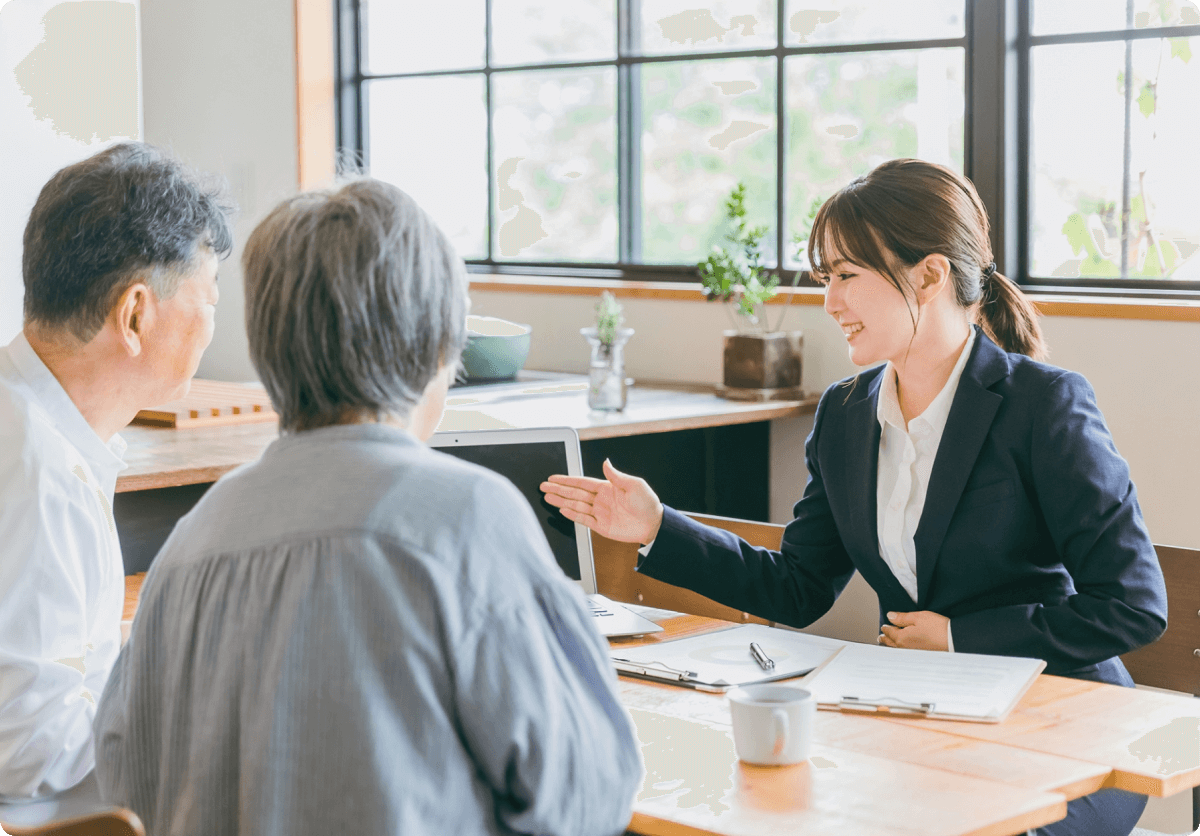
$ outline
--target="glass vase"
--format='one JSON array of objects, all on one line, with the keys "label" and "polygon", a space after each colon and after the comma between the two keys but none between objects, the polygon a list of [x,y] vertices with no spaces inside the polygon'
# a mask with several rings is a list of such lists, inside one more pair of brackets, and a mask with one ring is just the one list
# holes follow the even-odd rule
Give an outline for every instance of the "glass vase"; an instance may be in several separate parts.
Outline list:
[{"label": "glass vase", "polygon": [[635,329],[627,328],[618,329],[611,344],[602,342],[595,327],[581,328],[581,334],[587,339],[591,349],[589,371],[588,404],[591,409],[603,411],[619,411],[625,408],[627,400],[627,388],[624,370],[624,345],[633,334]]}]

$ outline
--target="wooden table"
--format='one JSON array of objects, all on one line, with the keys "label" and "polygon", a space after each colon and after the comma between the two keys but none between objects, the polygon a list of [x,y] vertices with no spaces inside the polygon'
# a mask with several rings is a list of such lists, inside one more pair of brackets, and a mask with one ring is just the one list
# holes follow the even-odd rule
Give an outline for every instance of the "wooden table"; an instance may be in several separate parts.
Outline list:
[{"label": "wooden table", "polygon": [[[711,386],[654,383],[631,386],[626,410],[612,414],[589,411],[586,402],[587,379],[578,375],[526,372],[518,383],[452,389],[438,431],[449,432],[492,429],[570,426],[577,430],[582,441],[758,422],[798,415],[815,410],[817,395],[798,401],[750,403],[725,400],[716,396]],[[256,458],[279,433],[272,423],[176,430],[130,425],[120,433],[129,445],[125,458],[130,467],[117,479],[117,493],[213,482],[227,471]]]},{"label": "wooden table", "polygon": [[[704,834],[839,836],[862,833],[883,836],[1010,836],[1063,818],[1067,801],[1110,786],[1161,797],[1200,784],[1200,704],[1195,699],[1042,675],[1002,725],[818,712],[812,755],[807,763],[789,767],[753,767],[736,761],[725,696],[622,677],[619,692],[637,727],[647,772],[629,829],[648,836]],[[679,616],[662,622],[665,632],[643,639],[612,640],[615,646],[629,647],[727,627],[729,623],[695,616]],[[135,612],[142,578],[127,578],[126,618]]]},{"label": "wooden table", "polygon": [[[1065,816],[1065,802],[1106,786],[1158,796],[1170,795],[1200,783],[1200,703],[1190,698],[1042,675],[1002,725],[819,712],[811,761],[795,767],[766,768],[741,765],[734,756],[727,703],[723,696],[622,677],[620,693],[638,728],[648,775],[637,800],[631,830],[646,834],[718,833],[889,834],[1016,834]],[[663,622],[667,630],[650,638],[613,643],[624,646],[651,643],[729,625],[690,615]]]}]

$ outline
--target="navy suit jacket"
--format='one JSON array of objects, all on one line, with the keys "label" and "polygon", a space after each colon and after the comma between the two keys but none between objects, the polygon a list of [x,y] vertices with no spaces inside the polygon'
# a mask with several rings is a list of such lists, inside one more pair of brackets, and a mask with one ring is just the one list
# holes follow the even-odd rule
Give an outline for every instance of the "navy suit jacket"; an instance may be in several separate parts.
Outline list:
[{"label": "navy suit jacket", "polygon": [[1002,351],[980,331],[955,393],[930,478],[925,505],[915,537],[918,593],[914,601],[881,558],[877,533],[876,488],[880,427],[875,411],[884,365],[832,386],[822,396],[805,449],[809,480],[777,552],[752,547],[729,533],[703,526],[668,507],[653,547],[637,566],[640,572],[775,622],[804,627],[826,613],[857,569],[879,595],[881,624],[886,612],[934,611],[950,618],[955,651],[1042,658],[1049,673],[1130,685],[1118,655],[1156,640],[1166,627],[1166,596],[1162,573],[1140,511],[1126,462],[1118,454],[1088,382],[1081,375]]}]

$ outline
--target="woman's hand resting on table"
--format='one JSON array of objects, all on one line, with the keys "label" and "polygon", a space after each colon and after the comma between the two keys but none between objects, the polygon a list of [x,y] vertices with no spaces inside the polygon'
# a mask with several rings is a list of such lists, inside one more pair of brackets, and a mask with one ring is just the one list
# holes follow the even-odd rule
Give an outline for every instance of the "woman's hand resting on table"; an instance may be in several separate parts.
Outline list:
[{"label": "woman's hand resting on table", "polygon": [[600,535],[616,541],[642,543],[649,543],[656,539],[663,515],[663,504],[644,479],[619,472],[606,458],[603,464],[603,471],[607,479],[554,475],[540,485],[548,503],[559,508],[564,516],[571,521],[581,523]]}]

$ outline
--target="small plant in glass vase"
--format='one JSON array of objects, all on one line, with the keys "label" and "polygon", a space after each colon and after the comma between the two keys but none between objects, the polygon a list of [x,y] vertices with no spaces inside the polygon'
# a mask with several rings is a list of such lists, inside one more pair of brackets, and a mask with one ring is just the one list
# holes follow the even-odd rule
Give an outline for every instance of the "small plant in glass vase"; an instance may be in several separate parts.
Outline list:
[{"label": "small plant in glass vase", "polygon": [[625,344],[634,333],[634,329],[622,327],[624,319],[622,306],[611,292],[605,290],[596,305],[596,326],[581,328],[581,333],[588,341],[591,348],[589,371],[588,404],[591,409],[605,411],[619,411],[625,407],[627,400],[627,384],[624,373],[623,353]]},{"label": "small plant in glass vase", "polygon": [[697,266],[707,301],[723,301],[735,328],[724,332],[723,383],[717,390],[722,397],[739,400],[795,399],[800,397],[802,332],[798,331],[785,332],[780,330],[785,309],[781,310],[773,330],[770,326],[766,303],[778,293],[779,279],[763,266],[760,247],[767,227],[749,225],[745,206],[746,186],[739,182],[726,202],[726,215],[732,227],[725,247],[714,246],[712,254]]}]

